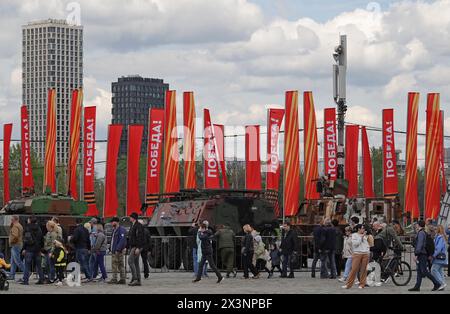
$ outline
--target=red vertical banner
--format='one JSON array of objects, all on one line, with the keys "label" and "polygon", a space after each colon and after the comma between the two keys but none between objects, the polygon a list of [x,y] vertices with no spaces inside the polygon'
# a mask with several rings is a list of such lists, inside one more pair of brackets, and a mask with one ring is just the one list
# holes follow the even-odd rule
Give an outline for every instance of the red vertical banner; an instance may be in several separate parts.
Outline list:
[{"label": "red vertical banner", "polygon": [[439,127],[440,123],[440,94],[434,93],[428,95],[427,110],[426,158],[425,199],[425,218],[437,219],[440,209],[440,147],[439,135],[441,131]]},{"label": "red vertical banner", "polygon": [[116,217],[119,205],[118,201],[117,188],[117,168],[118,160],[121,138],[123,127],[122,125],[110,125],[108,132],[107,159],[106,169],[105,184],[105,190],[104,207],[103,214],[105,218]]},{"label": "red vertical banner", "polygon": [[10,147],[12,132],[13,125],[11,124],[5,124],[4,127],[4,131],[3,135],[4,139],[3,146],[3,196],[4,205],[10,201],[10,190],[9,177],[10,155]]},{"label": "red vertical banner", "polygon": [[72,99],[70,117],[70,139],[69,162],[67,175],[68,185],[68,194],[76,200],[78,199],[77,180],[77,167],[79,155],[80,143],[80,133],[82,113],[83,93],[81,89],[79,90],[74,90],[72,93]]},{"label": "red vertical banner", "polygon": [[384,109],[383,112],[383,183],[384,197],[394,197],[398,195],[398,180],[397,163],[395,143],[394,115],[394,109]]},{"label": "red vertical banner", "polygon": [[166,91],[165,108],[165,136],[164,165],[164,193],[178,193],[180,189],[179,158],[178,141],[176,111],[176,91]]},{"label": "red vertical banner", "polygon": [[300,166],[299,129],[298,104],[298,91],[291,91],[286,93],[286,112],[285,135],[285,150],[284,189],[284,212],[286,217],[294,216],[298,213],[300,197]]},{"label": "red vertical banner", "polygon": [[127,216],[129,216],[133,213],[139,213],[141,209],[142,205],[140,194],[140,190],[139,183],[140,181],[139,174],[141,151],[141,147],[144,130],[144,125],[129,125],[128,128],[128,143],[127,166],[127,194],[126,200]]},{"label": "red vertical banner", "polygon": [[417,153],[418,123],[418,114],[420,93],[408,93],[407,133],[406,162],[405,185],[405,203],[405,211],[411,213],[411,219],[417,219],[420,217],[420,211],[418,198],[418,194]]},{"label": "red vertical banner", "polygon": [[47,123],[46,134],[46,138],[44,172],[44,182],[43,186],[44,190],[44,194],[49,188],[52,193],[56,193],[56,90],[52,89],[48,91],[48,105],[46,123]]},{"label": "red vertical banner", "polygon": [[361,131],[362,133],[362,148],[363,170],[363,182],[364,198],[373,198],[375,197],[373,181],[373,167],[370,148],[368,138],[366,127],[362,127]]},{"label": "red vertical banner", "polygon": [[33,177],[31,159],[30,136],[30,127],[28,111],[25,105],[21,107],[21,152],[22,186],[22,195],[33,194],[34,190],[34,181]]},{"label": "red vertical banner", "polygon": [[86,107],[84,110],[84,140],[83,153],[84,161],[83,159],[84,195],[84,200],[88,205],[88,210],[85,216],[94,217],[99,215],[98,209],[96,204],[95,187],[95,158],[96,118],[96,107]]},{"label": "red vertical banner", "polygon": [[329,176],[330,180],[336,180],[337,178],[338,159],[337,158],[337,139],[336,116],[336,108],[328,108],[324,110],[324,155],[325,169],[324,173]]},{"label": "red vertical banner", "polygon": [[245,143],[246,151],[246,190],[262,190],[261,162],[260,153],[260,126],[246,126],[246,139]]},{"label": "red vertical banner", "polygon": [[185,92],[184,95],[184,144],[183,148],[184,152],[184,185],[185,189],[190,190],[196,189],[196,172],[195,149],[195,122],[196,116],[195,109],[194,94],[191,92]]},{"label": "red vertical banner", "polygon": [[346,179],[349,183],[348,192],[348,198],[354,198],[358,196],[358,163],[359,129],[359,125],[350,125],[346,127],[346,142],[345,165],[345,173]]},{"label": "red vertical banner", "polygon": [[305,171],[304,180],[305,178],[305,199],[310,200],[319,199],[320,195],[317,191],[317,184],[315,183],[319,176],[318,169],[318,144],[317,127],[314,101],[312,92],[304,92],[304,149]]},{"label": "red vertical banner", "polygon": [[444,134],[444,111],[441,110],[440,113],[440,160],[441,180],[441,195],[443,196],[446,194],[447,190],[447,184],[445,166],[445,150],[444,143],[445,145]]},{"label": "red vertical banner", "polygon": [[266,178],[266,190],[279,191],[280,175],[280,171],[279,144],[279,136],[285,113],[285,109],[270,109],[268,112],[268,126],[267,149],[267,154],[268,166]]},{"label": "red vertical banner", "polygon": [[146,197],[147,216],[151,216],[155,207],[159,200],[159,195],[161,191],[160,186],[163,141],[165,125],[165,112],[161,109],[150,109],[149,118],[148,154],[147,159]]},{"label": "red vertical banner", "polygon": [[219,165],[217,156],[217,152],[213,130],[213,126],[211,122],[210,113],[208,109],[204,109],[204,181],[205,189],[220,189],[220,182]]},{"label": "red vertical banner", "polygon": [[213,125],[214,131],[214,136],[216,144],[217,150],[217,157],[219,161],[220,170],[222,175],[222,185],[224,189],[229,189],[230,187],[227,176],[226,164],[225,159],[225,140],[224,131],[225,133],[224,125],[219,125],[215,124]]}]

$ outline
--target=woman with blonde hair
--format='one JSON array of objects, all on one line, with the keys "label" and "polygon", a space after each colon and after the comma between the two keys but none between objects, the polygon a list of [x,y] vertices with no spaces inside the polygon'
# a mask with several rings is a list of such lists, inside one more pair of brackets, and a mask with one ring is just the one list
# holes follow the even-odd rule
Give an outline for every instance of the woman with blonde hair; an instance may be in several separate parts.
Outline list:
[{"label": "woman with blonde hair", "polygon": [[447,286],[445,279],[444,272],[444,267],[448,265],[447,246],[447,238],[444,226],[440,225],[435,228],[435,236],[434,240],[435,244],[435,251],[433,255],[433,258],[431,272],[432,274],[437,280],[441,285],[438,291],[443,291]]},{"label": "woman with blonde hair", "polygon": [[47,232],[44,238],[44,253],[46,269],[47,279],[48,283],[53,283],[56,278],[55,267],[54,263],[51,258],[53,251],[55,248],[54,241],[58,239],[58,234],[56,230],[56,224],[52,221],[48,221],[46,225]]}]

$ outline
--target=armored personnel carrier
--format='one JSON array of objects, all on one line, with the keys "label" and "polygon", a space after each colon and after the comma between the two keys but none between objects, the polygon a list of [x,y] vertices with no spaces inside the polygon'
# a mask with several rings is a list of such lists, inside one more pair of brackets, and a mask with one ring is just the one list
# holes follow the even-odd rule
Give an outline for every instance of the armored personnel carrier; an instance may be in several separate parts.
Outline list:
[{"label": "armored personnel carrier", "polygon": [[212,230],[221,225],[227,225],[238,235],[242,234],[242,226],[249,224],[264,236],[273,234],[278,225],[275,209],[277,205],[277,193],[265,191],[225,190],[199,190],[197,191],[184,191],[178,194],[164,196],[156,207],[148,226],[153,238],[150,256],[150,263],[153,268],[160,268],[164,266],[170,269],[179,269],[182,262],[185,269],[192,269],[192,241],[189,237],[189,231],[193,223],[197,224],[207,220]]}]

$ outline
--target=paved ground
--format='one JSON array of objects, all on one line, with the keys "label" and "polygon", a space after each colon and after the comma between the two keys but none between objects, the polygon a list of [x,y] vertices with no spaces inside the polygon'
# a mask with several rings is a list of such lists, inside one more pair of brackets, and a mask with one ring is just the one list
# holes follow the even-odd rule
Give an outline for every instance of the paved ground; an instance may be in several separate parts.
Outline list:
[{"label": "paved ground", "polygon": [[[33,284],[29,286],[23,286],[13,283],[11,284],[9,292],[1,292],[0,294],[104,294],[221,294],[329,294],[402,294],[407,293],[408,287],[396,287],[391,282],[380,288],[369,288],[362,291],[356,288],[348,291],[341,288],[342,284],[334,280],[327,280],[313,279],[306,273],[298,273],[296,279],[281,279],[277,278],[271,279],[247,280],[239,279],[241,273],[237,279],[228,279],[218,286],[214,276],[209,279],[204,280],[198,284],[191,283],[192,278],[191,275],[184,273],[157,273],[151,275],[150,279],[145,281],[142,287],[133,288],[126,286],[114,286],[96,283],[83,285],[81,288],[57,287],[52,285],[42,286],[37,286]],[[421,294],[430,293],[432,286],[426,279]],[[450,290],[439,293],[441,294],[450,294]]]}]

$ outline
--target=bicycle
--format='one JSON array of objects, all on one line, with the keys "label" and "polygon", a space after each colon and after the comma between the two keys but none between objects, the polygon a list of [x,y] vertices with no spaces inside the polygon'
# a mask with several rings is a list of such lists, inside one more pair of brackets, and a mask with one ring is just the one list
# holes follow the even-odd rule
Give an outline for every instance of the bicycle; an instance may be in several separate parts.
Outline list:
[{"label": "bicycle", "polygon": [[[411,266],[406,262],[402,260],[402,252],[394,249],[394,254],[388,259],[381,258],[381,262],[377,262],[381,267],[381,281],[386,284],[390,277],[396,286],[407,286],[410,282],[412,277],[412,273]],[[372,281],[374,282],[375,273],[376,269],[372,268],[368,270],[368,282]]]}]

